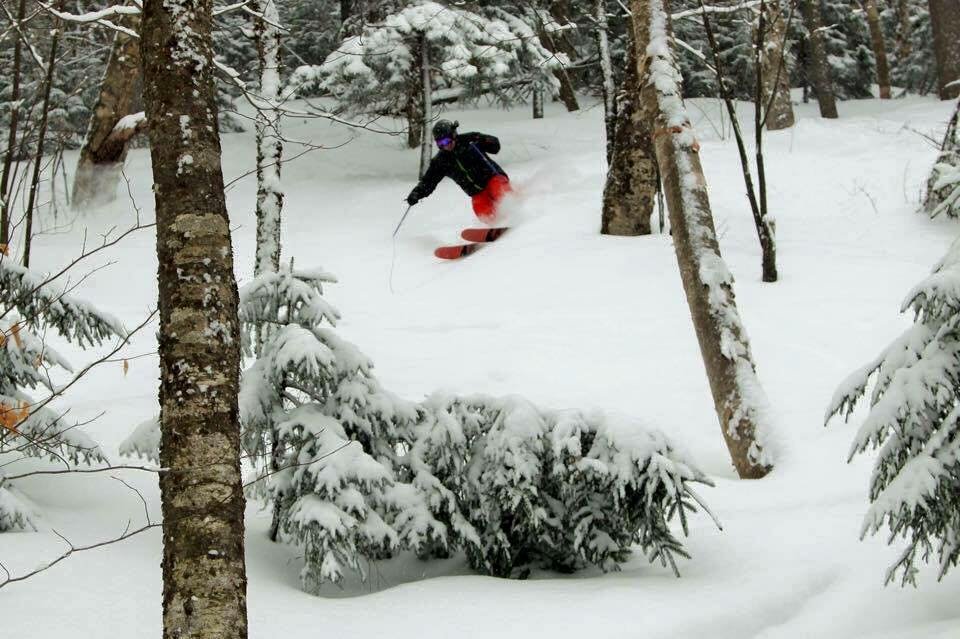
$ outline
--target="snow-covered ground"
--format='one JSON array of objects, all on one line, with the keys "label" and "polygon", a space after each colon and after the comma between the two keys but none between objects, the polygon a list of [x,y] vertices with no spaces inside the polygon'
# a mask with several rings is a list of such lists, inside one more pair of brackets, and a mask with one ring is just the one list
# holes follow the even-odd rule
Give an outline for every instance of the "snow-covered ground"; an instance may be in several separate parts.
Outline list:
[{"label": "snow-covered ground", "polygon": [[[355,137],[345,148],[311,152],[285,166],[284,257],[304,267],[322,266],[340,277],[326,295],[344,314],[339,331],[373,358],[384,387],[413,400],[435,390],[523,395],[546,407],[594,408],[642,421],[671,435],[718,484],[700,491],[725,525],[719,532],[706,516],[694,517],[681,579],[637,556],[619,574],[537,574],[523,582],[473,576],[458,560],[429,564],[406,560],[373,569],[372,583],[313,597],[299,590],[297,552],[265,540],[269,516],[252,505],[247,513],[250,637],[314,636],[421,638],[476,637],[756,637],[960,637],[960,573],[936,583],[934,570],[923,570],[920,588],[883,587],[884,570],[897,554],[881,537],[858,541],[871,459],[845,463],[854,427],[837,422],[824,429],[822,415],[836,385],[900,332],[909,319],[897,315],[901,298],[932,266],[956,234],[955,223],[930,221],[914,211],[935,152],[922,134],[939,136],[952,105],[927,98],[841,103],[841,120],[819,120],[814,105],[799,105],[797,126],[765,137],[770,206],[778,221],[780,283],[761,284],[759,249],[733,143],[716,100],[691,102],[723,254],[735,275],[738,302],[773,411],[782,458],[768,479],[750,482],[736,480],[719,430],[668,233],[638,238],[607,238],[598,234],[604,167],[600,108],[570,115],[554,104],[543,121],[530,120],[528,109],[455,111],[463,130],[482,130],[502,138],[500,158],[520,191],[512,207],[516,229],[464,262],[440,262],[431,255],[435,246],[453,241],[474,220],[467,200],[450,181],[412,211],[396,242],[390,238],[415,177],[418,151],[402,149],[400,138],[353,131],[322,121],[288,121],[285,132],[293,139],[333,146]],[[160,534],[155,530],[118,545],[76,555],[49,571],[0,591],[0,626],[4,637],[156,637],[160,626]],[[107,476],[34,478],[22,486],[41,512],[41,522],[80,544],[114,536],[145,518],[139,496]],[[156,412],[157,366],[152,328],[133,343],[128,374],[116,363],[94,370],[66,399],[77,418],[106,414],[87,429],[111,453],[136,424]],[[156,301],[154,236],[147,229],[109,251],[113,265],[94,274],[78,292],[132,327]],[[124,198],[109,210],[77,217],[66,229],[37,238],[33,265],[49,269],[78,252],[81,234],[132,223],[132,205]],[[254,256],[253,177],[232,184],[228,194],[239,280],[249,280]],[[14,574],[35,567],[63,548],[48,528],[40,533],[0,534],[0,559]],[[135,149],[126,163],[132,192],[145,217],[152,217],[148,152]],[[223,137],[225,175],[228,182],[253,166],[252,133]],[[154,475],[129,472],[117,474],[144,492],[152,517],[160,512]],[[744,106],[745,134],[752,140],[749,106]],[[77,364],[93,357],[66,349]]]}]

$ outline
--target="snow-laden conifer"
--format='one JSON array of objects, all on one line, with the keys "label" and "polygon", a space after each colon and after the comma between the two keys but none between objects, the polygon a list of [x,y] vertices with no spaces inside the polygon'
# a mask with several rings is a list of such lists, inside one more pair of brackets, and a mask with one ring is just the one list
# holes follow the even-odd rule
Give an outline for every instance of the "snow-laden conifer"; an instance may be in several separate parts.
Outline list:
[{"label": "snow-laden conifer", "polygon": [[960,385],[960,240],[955,243],[930,275],[909,292],[901,309],[915,312],[914,324],[879,353],[873,361],[851,375],[836,391],[825,418],[839,414],[848,420],[873,380],[868,413],[863,420],[851,446],[850,456],[879,448],[870,482],[869,495],[871,504],[863,520],[862,535],[873,534],[888,526],[890,543],[902,538],[907,541],[905,548],[886,574],[888,582],[900,575],[902,583],[916,583],[917,559],[938,562],[940,578],[960,559]]},{"label": "snow-laden conifer", "polygon": [[[249,356],[258,335],[267,335],[259,354],[242,378],[240,404],[244,446],[260,472],[259,493],[273,503],[278,538],[303,550],[302,582],[312,592],[353,572],[364,578],[370,561],[409,551],[425,559],[463,552],[478,573],[520,577],[535,566],[568,572],[592,565],[615,570],[638,544],[648,557],[676,569],[676,558],[687,554],[668,523],[677,516],[686,530],[686,517],[698,501],[689,484],[710,481],[661,435],[634,424],[614,431],[602,416],[570,411],[545,411],[519,397],[432,395],[420,403],[404,400],[382,388],[367,357],[334,331],[339,314],[322,296],[322,286],[335,280],[324,271],[300,271],[284,265],[278,272],[263,273],[240,290],[244,348]],[[150,425],[142,425],[123,448],[143,454],[153,440]]]},{"label": "snow-laden conifer", "polygon": [[[412,131],[417,132],[422,125],[425,95],[469,98],[490,91],[505,99],[525,94],[532,86],[549,87],[554,93],[559,85],[551,73],[566,58],[551,53],[543,47],[527,20],[497,8],[487,9],[483,14],[430,1],[421,0],[387,16],[382,22],[365,25],[361,33],[347,39],[319,66],[300,66],[290,80],[293,87],[308,90],[316,87],[336,98],[341,107],[349,111],[404,114]],[[425,75],[420,67],[424,59],[436,61]],[[428,56],[422,56],[422,46],[429,47]],[[425,85],[428,79],[438,92]]]},{"label": "snow-laden conifer", "polygon": [[924,208],[932,218],[944,214],[953,217],[960,217],[960,101],[956,107],[948,124],[938,156],[927,182],[927,190]]},{"label": "snow-laden conifer", "polygon": [[4,472],[16,469],[14,460],[24,457],[46,458],[67,465],[101,461],[105,458],[98,444],[48,403],[37,400],[28,392],[41,387],[50,393],[58,391],[51,372],[56,367],[72,373],[71,364],[43,339],[44,331],[51,330],[81,347],[94,346],[113,336],[122,336],[125,331],[116,319],[71,296],[36,272],[16,264],[11,259],[0,256],[0,390],[0,460],[4,460],[0,474],[0,531],[33,526],[27,499],[16,491],[16,486],[4,481]]}]

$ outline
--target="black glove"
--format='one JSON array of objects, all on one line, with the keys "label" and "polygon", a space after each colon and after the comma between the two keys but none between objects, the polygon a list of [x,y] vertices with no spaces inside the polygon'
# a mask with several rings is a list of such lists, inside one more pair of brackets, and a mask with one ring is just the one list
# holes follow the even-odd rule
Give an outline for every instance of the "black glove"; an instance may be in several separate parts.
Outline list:
[{"label": "black glove", "polygon": [[415,205],[421,198],[417,189],[415,188],[406,198],[407,203],[411,206]]}]

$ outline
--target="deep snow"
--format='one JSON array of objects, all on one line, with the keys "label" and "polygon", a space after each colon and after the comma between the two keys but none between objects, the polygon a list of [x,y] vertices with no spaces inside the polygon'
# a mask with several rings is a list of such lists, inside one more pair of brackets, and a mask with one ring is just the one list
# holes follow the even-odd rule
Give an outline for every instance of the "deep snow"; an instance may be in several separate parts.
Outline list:
[{"label": "deep snow", "polygon": [[[823,428],[823,412],[837,384],[889,342],[909,321],[897,313],[901,299],[931,268],[955,236],[954,222],[929,220],[914,211],[936,152],[921,134],[940,135],[952,105],[927,98],[841,103],[841,120],[820,120],[814,104],[800,105],[795,128],[766,135],[769,198],[778,223],[780,283],[760,283],[760,254],[732,140],[716,100],[690,102],[723,254],[736,278],[736,296],[773,414],[781,458],[769,478],[751,483],[736,480],[719,430],[668,233],[639,238],[611,238],[598,235],[604,166],[602,108],[570,115],[550,104],[546,120],[530,120],[528,109],[456,111],[463,130],[481,130],[502,137],[502,162],[521,192],[512,209],[517,228],[461,263],[438,262],[431,251],[474,223],[467,199],[449,181],[411,212],[395,243],[390,239],[416,175],[418,151],[401,148],[402,138],[355,132],[323,121],[287,120],[286,136],[332,146],[355,137],[345,148],[310,153],[284,166],[283,258],[303,267],[323,267],[340,277],[326,295],[344,314],[339,331],[373,359],[385,388],[415,400],[434,390],[523,395],[546,407],[592,408],[643,421],[668,433],[718,484],[699,491],[725,525],[721,533],[705,515],[694,517],[681,579],[637,556],[618,574],[563,576],[539,573],[525,582],[472,576],[460,562],[399,561],[372,571],[374,583],[316,598],[299,591],[297,552],[265,540],[269,516],[254,505],[247,509],[250,637],[278,638],[292,633],[358,637],[636,637],[960,637],[960,574],[936,583],[934,570],[924,570],[919,589],[883,588],[884,570],[897,554],[881,537],[858,541],[871,459],[845,460],[855,428],[837,421]],[[156,637],[160,631],[160,534],[153,531],[119,545],[76,555],[48,572],[0,591],[3,635],[11,637]],[[145,516],[138,496],[107,476],[37,478],[21,485],[49,525],[79,544],[113,536]],[[128,374],[116,363],[94,370],[64,401],[80,418],[107,413],[87,429],[111,455],[136,424],[156,413],[156,357],[132,359]],[[156,302],[153,231],[143,231],[109,252],[113,265],[92,275],[77,293],[134,326]],[[76,217],[67,231],[37,238],[33,265],[51,269],[76,253],[84,227],[95,233],[132,222],[132,205],[123,198],[109,209]],[[238,278],[248,280],[253,268],[255,183],[249,176],[229,188]],[[34,567],[63,546],[47,531],[0,535],[0,559],[14,574]],[[222,137],[227,182],[253,168],[252,132]],[[134,150],[126,163],[134,199],[149,219],[153,208],[147,151]],[[154,476],[143,473],[116,473],[142,490],[154,518],[160,510]],[[151,332],[138,336],[129,355],[155,350]],[[743,105],[745,135],[752,140],[750,105]],[[94,356],[64,349],[76,365]]]}]

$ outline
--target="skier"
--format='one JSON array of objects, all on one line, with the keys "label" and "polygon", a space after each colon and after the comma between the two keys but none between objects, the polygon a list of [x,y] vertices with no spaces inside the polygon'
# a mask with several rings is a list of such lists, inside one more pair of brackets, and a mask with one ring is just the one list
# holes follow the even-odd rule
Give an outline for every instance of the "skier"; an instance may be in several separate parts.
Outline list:
[{"label": "skier", "polygon": [[434,138],[440,151],[432,160],[427,171],[410,193],[406,201],[411,206],[431,194],[444,177],[450,177],[471,197],[473,210],[479,219],[489,225],[495,220],[499,204],[505,194],[511,191],[509,179],[504,170],[488,157],[487,153],[496,154],[500,149],[500,142],[496,137],[476,132],[457,134],[458,121],[438,120],[432,130]]}]

